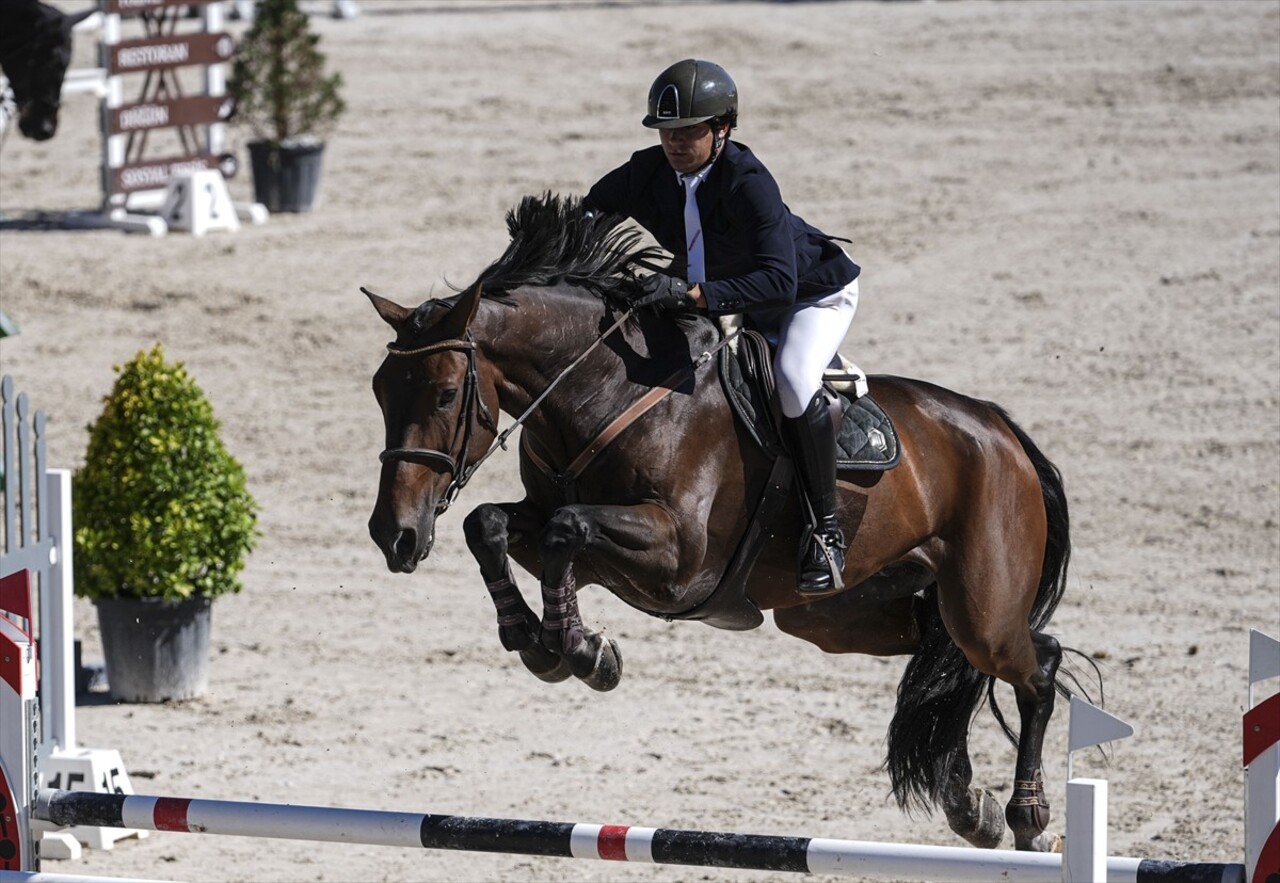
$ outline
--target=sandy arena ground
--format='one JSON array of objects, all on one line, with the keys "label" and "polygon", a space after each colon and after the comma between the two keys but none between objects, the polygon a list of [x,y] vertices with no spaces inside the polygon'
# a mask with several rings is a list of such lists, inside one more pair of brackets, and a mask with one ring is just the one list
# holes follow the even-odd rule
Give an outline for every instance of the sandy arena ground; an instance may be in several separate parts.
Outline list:
[{"label": "sandy arena ground", "polygon": [[[862,307],[843,351],[870,371],[923,377],[1006,406],[1063,471],[1072,508],[1075,558],[1054,632],[1104,666],[1108,707],[1137,728],[1109,764],[1082,754],[1076,772],[1110,779],[1113,853],[1224,862],[1242,860],[1240,733],[1249,627],[1280,633],[1280,10],[1278,2],[829,3],[365,0],[358,20],[313,19],[352,106],[329,143],[320,208],[233,234],[155,239],[116,232],[0,232],[0,293],[22,334],[2,341],[3,371],[49,415],[51,464],[76,468],[116,365],[159,340],[204,386],[261,505],[262,540],[244,575],[246,591],[216,603],[212,687],[205,699],[168,707],[89,703],[78,710],[82,744],[121,749],[136,790],[146,793],[956,845],[942,818],[901,816],[878,769],[902,660],[830,657],[767,626],[744,635],[647,618],[596,588],[583,593],[584,616],[623,645],[627,676],[613,694],[538,682],[498,647],[490,604],[461,537],[461,518],[477,502],[516,498],[515,453],[494,457],[442,522],[435,554],[413,577],[390,575],[364,527],[374,499],[382,423],[368,386],[388,333],[356,288],[363,283],[413,304],[471,279],[505,247],[504,211],[529,192],[579,193],[654,136],[638,125],[649,81],[669,62],[692,54],[717,59],[735,75],[743,97],[739,138],[773,169],[792,208],[826,230],[848,236],[864,270]],[[186,880],[749,881],[765,874],[161,834],[51,870]],[[59,136],[42,146],[13,136],[3,143],[0,206],[8,215],[95,208],[99,195],[97,104],[82,95],[68,99]],[[1014,754],[984,712],[975,731],[976,780],[1008,799]],[[1066,714],[1052,724],[1045,775],[1062,830]],[[78,601],[76,630],[90,660],[100,657],[94,608]],[[247,170],[231,186],[238,200],[250,197]],[[93,60],[92,37],[76,46],[81,66]],[[232,137],[245,165],[245,132]]]}]

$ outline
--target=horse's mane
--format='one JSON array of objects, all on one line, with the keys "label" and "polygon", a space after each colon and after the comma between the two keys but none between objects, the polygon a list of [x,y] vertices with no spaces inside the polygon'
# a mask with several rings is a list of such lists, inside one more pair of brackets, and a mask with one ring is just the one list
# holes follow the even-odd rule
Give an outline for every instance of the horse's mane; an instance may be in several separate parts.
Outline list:
[{"label": "horse's mane", "polygon": [[504,294],[522,285],[546,286],[567,282],[589,291],[609,303],[625,307],[637,292],[635,272],[646,261],[657,259],[663,253],[656,247],[638,247],[642,234],[632,226],[620,226],[624,218],[618,215],[587,214],[578,197],[564,197],[546,192],[541,197],[527,196],[505,216],[511,240],[505,252],[482,272],[473,285],[481,285],[485,296],[501,300]]}]

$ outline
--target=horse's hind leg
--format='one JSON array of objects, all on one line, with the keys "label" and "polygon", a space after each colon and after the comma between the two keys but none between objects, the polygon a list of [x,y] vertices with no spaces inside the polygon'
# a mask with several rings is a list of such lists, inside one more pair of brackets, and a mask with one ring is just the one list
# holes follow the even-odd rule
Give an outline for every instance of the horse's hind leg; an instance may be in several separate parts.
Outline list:
[{"label": "horse's hind leg", "polygon": [[527,532],[537,527],[531,513],[517,504],[483,504],[471,512],[464,521],[464,532],[468,546],[479,564],[481,573],[497,612],[500,640],[505,650],[519,652],[522,662],[536,677],[549,682],[563,681],[571,675],[567,661],[539,644],[541,622],[522,596],[511,573],[507,545],[514,525],[522,525]]},{"label": "horse's hind leg", "polygon": [[1014,686],[1020,717],[1020,736],[1013,794],[1006,808],[1006,819],[1015,836],[1016,849],[1024,850],[1047,851],[1053,847],[1052,839],[1044,832],[1049,822],[1050,810],[1044,792],[1041,761],[1045,732],[1054,708],[1056,673],[1062,657],[1061,649],[1056,639],[1040,632],[1031,632],[1037,660],[1036,673],[1027,683]]},{"label": "horse's hind leg", "polygon": [[1010,684],[1014,689],[1020,716],[1020,729],[1013,796],[1006,807],[1005,818],[1015,837],[1015,847],[1020,850],[1048,851],[1053,845],[1050,837],[1044,833],[1050,818],[1050,808],[1044,793],[1041,769],[1041,758],[1045,731],[1054,707],[1056,669],[1061,657],[1057,642],[1048,636],[1033,632],[1024,624],[1014,623],[1008,629],[988,623],[986,628],[975,627],[975,617],[957,614],[943,605],[949,631],[973,667],[978,671]]},{"label": "horse's hind leg", "polygon": [[976,848],[990,849],[998,847],[1003,839],[1005,830],[1005,819],[998,801],[988,789],[972,787],[972,768],[968,753],[967,732],[954,750],[944,785],[939,795],[950,829]]},{"label": "horse's hind leg", "polygon": [[904,809],[913,803],[928,808],[935,800],[943,806],[950,828],[976,848],[995,848],[1004,837],[1005,821],[1000,804],[988,790],[971,788],[972,769],[968,754],[968,724],[985,682],[974,671],[967,684],[960,674],[972,671],[964,657],[955,649],[936,611],[936,591],[930,587],[922,598],[905,597],[879,603],[862,601],[858,589],[805,604],[774,611],[775,622],[783,631],[809,641],[829,653],[860,653],[874,655],[912,655],[899,688],[898,705],[890,732],[890,757],[885,761],[895,782],[895,793]]}]

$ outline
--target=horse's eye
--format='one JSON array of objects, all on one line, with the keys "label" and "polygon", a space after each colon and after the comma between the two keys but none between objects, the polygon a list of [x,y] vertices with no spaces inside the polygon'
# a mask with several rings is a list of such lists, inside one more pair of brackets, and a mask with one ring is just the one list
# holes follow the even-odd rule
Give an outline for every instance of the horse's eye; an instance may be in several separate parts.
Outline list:
[{"label": "horse's eye", "polygon": [[458,392],[457,389],[451,388],[447,389],[441,390],[438,400],[440,407],[446,407],[450,405],[455,401]]}]

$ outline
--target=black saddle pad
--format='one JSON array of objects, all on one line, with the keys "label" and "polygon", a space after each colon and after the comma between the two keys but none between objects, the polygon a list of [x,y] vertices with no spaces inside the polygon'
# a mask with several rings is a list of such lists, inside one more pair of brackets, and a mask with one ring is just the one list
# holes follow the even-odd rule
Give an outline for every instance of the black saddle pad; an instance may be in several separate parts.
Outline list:
[{"label": "black saddle pad", "polygon": [[[757,332],[743,329],[738,338],[737,354],[729,347],[722,348],[719,355],[721,379],[732,411],[756,443],[772,457],[784,452],[780,434],[773,420],[773,409],[767,406],[773,390],[772,365],[767,341]],[[843,415],[838,443],[837,468],[843,470],[884,471],[898,464],[901,456],[899,440],[889,417],[869,395],[853,399],[831,392],[841,400]]]}]

